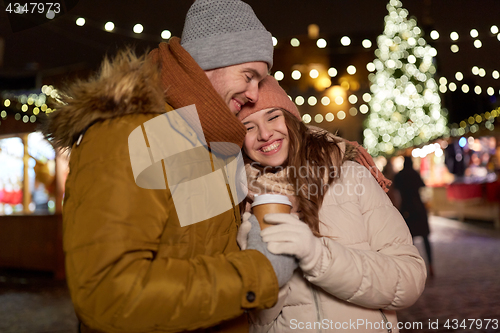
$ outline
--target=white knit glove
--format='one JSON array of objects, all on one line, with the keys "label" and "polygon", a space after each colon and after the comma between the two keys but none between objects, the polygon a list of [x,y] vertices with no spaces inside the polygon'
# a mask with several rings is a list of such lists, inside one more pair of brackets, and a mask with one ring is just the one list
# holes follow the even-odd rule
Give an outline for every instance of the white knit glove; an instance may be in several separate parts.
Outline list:
[{"label": "white knit glove", "polygon": [[291,214],[266,214],[264,218],[265,222],[276,225],[260,231],[264,242],[268,243],[268,249],[271,253],[278,254],[285,254],[294,255],[299,261],[299,265],[304,273],[308,273],[319,264],[319,261],[322,255],[323,246],[321,240],[314,236],[308,225],[303,222]]},{"label": "white knit glove", "polygon": [[242,223],[238,231],[237,238],[237,242],[241,250],[246,250],[247,248],[248,234],[250,232],[251,228],[251,224],[249,220],[251,213],[247,212],[245,212],[242,217]]}]

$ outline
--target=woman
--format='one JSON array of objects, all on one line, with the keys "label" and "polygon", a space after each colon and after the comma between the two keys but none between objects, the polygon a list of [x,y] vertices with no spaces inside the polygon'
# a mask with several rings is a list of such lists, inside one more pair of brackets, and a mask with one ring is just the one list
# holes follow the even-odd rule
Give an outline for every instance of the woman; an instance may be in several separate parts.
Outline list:
[{"label": "woman", "polygon": [[[301,121],[296,107],[272,77],[268,76],[260,85],[258,103],[243,108],[238,116],[248,130],[243,149],[247,159],[246,163],[249,191],[248,201],[252,202],[253,194],[279,193],[288,195],[294,204],[295,214],[267,214],[264,221],[275,224],[260,233],[270,252],[293,255],[299,260],[299,267],[292,278],[280,291],[279,300],[273,308],[251,313],[252,332],[286,332],[309,331],[398,332],[395,311],[412,305],[423,291],[426,275],[425,264],[412,242],[412,238],[404,221],[381,187],[386,185],[382,176],[368,163],[363,149],[319,129],[306,127]],[[249,227],[258,228],[254,217],[245,212],[239,240]],[[371,174],[380,175],[378,182]]]}]

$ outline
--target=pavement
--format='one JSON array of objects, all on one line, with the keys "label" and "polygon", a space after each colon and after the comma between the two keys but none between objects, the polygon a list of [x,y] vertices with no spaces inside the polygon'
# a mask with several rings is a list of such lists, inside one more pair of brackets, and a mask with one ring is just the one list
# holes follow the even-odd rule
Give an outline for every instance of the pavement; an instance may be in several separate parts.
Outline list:
[{"label": "pavement", "polygon": [[[461,222],[440,217],[430,216],[431,234],[429,238],[431,243],[433,254],[434,277],[428,277],[424,292],[414,305],[398,312],[398,320],[402,323],[409,323],[407,327],[416,327],[413,329],[401,330],[401,332],[500,332],[500,231],[492,229],[492,223],[485,223],[471,221]],[[421,252],[425,253],[423,242],[416,237],[414,242]],[[417,323],[422,323],[421,327],[416,328]]]},{"label": "pavement", "polygon": [[[434,261],[434,277],[428,277],[425,291],[414,305],[397,313],[401,325],[408,327],[400,332],[500,332],[500,231],[493,230],[491,223],[481,223],[472,221],[462,222],[432,215],[430,219],[431,234],[430,238]],[[50,275],[45,273],[7,270],[0,270],[0,333],[78,333],[77,322],[66,285],[64,281],[54,281]],[[419,238],[415,238],[415,244],[421,251],[425,251],[423,243]]]}]

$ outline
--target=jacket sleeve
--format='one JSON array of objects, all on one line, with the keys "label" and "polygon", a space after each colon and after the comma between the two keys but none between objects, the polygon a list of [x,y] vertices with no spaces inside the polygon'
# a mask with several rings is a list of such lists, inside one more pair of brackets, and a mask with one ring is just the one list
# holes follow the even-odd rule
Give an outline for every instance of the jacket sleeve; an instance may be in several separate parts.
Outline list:
[{"label": "jacket sleeve", "polygon": [[426,277],[426,269],[425,264],[413,242],[405,221],[375,180],[366,170],[362,176],[352,177],[347,180],[358,186],[360,195],[356,195],[367,234],[369,249],[348,247],[333,239],[322,237],[323,253],[315,268],[305,276],[311,282],[340,299],[368,308],[379,308],[391,310],[396,310],[411,306],[418,298],[423,291]]},{"label": "jacket sleeve", "polygon": [[251,323],[250,329],[250,333],[265,333],[269,331],[276,324],[276,320],[280,314],[290,291],[289,282],[279,290],[278,300],[275,305],[271,308],[267,309],[257,309],[249,312],[249,320]]},{"label": "jacket sleeve", "polygon": [[[168,229],[180,227],[166,222],[176,215],[169,190],[148,190],[140,188],[134,182],[126,144],[119,145],[121,132],[113,133],[114,127],[97,124],[88,130],[80,146],[73,149],[71,159],[64,206],[64,243],[68,284],[77,315],[89,327],[108,332],[135,332],[158,331],[173,332],[208,327],[243,314],[246,309],[270,307],[277,301],[278,285],[272,266],[260,252],[253,250],[234,252],[228,254],[196,255],[196,249],[187,249],[194,254],[179,253],[176,257],[162,255],[161,244],[171,247],[184,241],[178,239],[169,244]],[[186,251],[186,247],[179,246],[179,252]],[[201,249],[211,244],[200,244]]]}]

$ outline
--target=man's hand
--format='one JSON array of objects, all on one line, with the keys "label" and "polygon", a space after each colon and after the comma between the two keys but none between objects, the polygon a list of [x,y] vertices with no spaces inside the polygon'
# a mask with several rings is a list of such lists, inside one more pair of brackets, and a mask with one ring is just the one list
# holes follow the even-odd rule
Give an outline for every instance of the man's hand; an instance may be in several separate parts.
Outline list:
[{"label": "man's hand", "polygon": [[[259,223],[254,215],[250,215],[248,222],[249,221],[251,228],[248,234],[247,249],[254,249],[259,251],[267,257],[273,267],[278,280],[279,286],[280,288],[287,283],[292,276],[294,271],[298,266],[296,258],[290,255],[284,254],[274,254],[269,251],[260,234],[261,231]],[[274,228],[272,227],[267,229]]]}]

